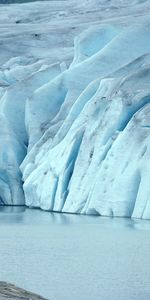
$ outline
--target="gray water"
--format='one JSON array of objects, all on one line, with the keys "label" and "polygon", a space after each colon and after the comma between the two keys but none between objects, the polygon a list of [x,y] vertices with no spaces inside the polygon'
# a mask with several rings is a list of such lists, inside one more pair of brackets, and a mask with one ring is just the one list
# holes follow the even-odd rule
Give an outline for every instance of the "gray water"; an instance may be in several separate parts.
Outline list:
[{"label": "gray water", "polygon": [[150,300],[150,221],[135,220],[116,218],[109,218],[51,213],[34,209],[2,207],[0,209],[0,280],[4,280],[15,284],[19,286],[40,294],[50,300]]}]

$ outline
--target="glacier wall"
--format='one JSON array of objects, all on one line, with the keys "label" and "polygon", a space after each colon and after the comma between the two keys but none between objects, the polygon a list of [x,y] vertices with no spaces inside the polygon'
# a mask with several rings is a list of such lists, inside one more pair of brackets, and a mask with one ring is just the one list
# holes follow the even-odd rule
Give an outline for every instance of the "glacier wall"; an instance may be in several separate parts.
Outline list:
[{"label": "glacier wall", "polygon": [[62,63],[51,64],[51,59],[47,58],[34,61],[28,59],[20,62],[18,58],[11,59],[0,72],[1,95],[0,116],[1,129],[0,136],[1,145],[0,152],[0,204],[25,204],[31,207],[39,207],[46,210],[86,214],[95,214],[107,216],[132,217],[150,219],[149,157],[150,149],[150,126],[149,122],[150,110],[150,36],[149,31],[150,25],[149,16],[136,18],[129,24],[123,19],[113,22],[94,25],[75,38],[74,49],[74,58],[69,67]]}]

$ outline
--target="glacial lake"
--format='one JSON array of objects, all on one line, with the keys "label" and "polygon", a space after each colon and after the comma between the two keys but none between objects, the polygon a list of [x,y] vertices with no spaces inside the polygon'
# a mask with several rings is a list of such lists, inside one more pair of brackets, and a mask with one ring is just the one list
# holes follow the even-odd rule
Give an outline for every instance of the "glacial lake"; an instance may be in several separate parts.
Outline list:
[{"label": "glacial lake", "polygon": [[36,209],[30,209],[23,207],[0,207],[0,280],[16,284],[18,286],[40,294],[50,300],[150,300],[150,221],[125,219],[119,218],[109,218],[94,216],[86,216],[63,214],[46,212]]}]

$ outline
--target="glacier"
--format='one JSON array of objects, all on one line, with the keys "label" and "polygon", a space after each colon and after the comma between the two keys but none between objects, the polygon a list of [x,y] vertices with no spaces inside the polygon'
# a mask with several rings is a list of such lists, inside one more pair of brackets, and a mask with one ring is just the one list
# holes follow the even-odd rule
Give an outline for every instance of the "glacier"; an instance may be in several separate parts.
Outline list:
[{"label": "glacier", "polygon": [[150,109],[150,1],[121,1],[117,0],[109,1],[85,1],[81,4],[77,1],[71,1],[48,1],[8,5],[0,5],[3,17],[0,21],[0,64],[0,121],[1,125],[0,138],[0,205],[26,205],[30,207],[37,207],[47,210],[71,213],[92,214],[107,216],[129,217],[150,219],[149,157],[150,147],[150,126],[149,121]]}]

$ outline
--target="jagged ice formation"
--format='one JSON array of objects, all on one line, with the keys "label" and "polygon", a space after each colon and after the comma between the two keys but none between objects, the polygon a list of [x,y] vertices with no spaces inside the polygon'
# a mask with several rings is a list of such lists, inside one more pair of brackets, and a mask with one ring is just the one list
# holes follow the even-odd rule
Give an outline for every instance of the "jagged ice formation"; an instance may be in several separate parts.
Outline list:
[{"label": "jagged ice formation", "polygon": [[[89,20],[88,26],[82,25],[86,30],[75,38],[74,49],[74,58],[71,64],[71,49],[69,45],[65,63],[54,62],[49,54],[45,53],[45,57],[35,57],[35,53],[29,56],[20,56],[11,59],[3,65],[0,71],[0,94],[1,98],[0,107],[0,122],[1,126],[0,137],[1,144],[0,153],[0,204],[25,204],[31,207],[41,207],[41,209],[75,213],[94,214],[109,216],[131,217],[150,219],[150,188],[149,181],[150,165],[149,161],[150,145],[150,126],[149,122],[150,110],[150,21],[148,9],[150,5],[147,1],[134,1],[134,6],[131,5],[129,17],[125,18],[129,3],[127,1],[124,6],[120,8],[120,16],[113,15],[111,20],[107,18],[100,22],[93,23],[93,19]],[[104,1],[95,1],[95,7],[106,9],[111,5]],[[92,10],[90,1],[85,1],[86,7]],[[114,5],[118,6],[121,1],[114,1]],[[145,16],[138,14],[142,8]]]}]

